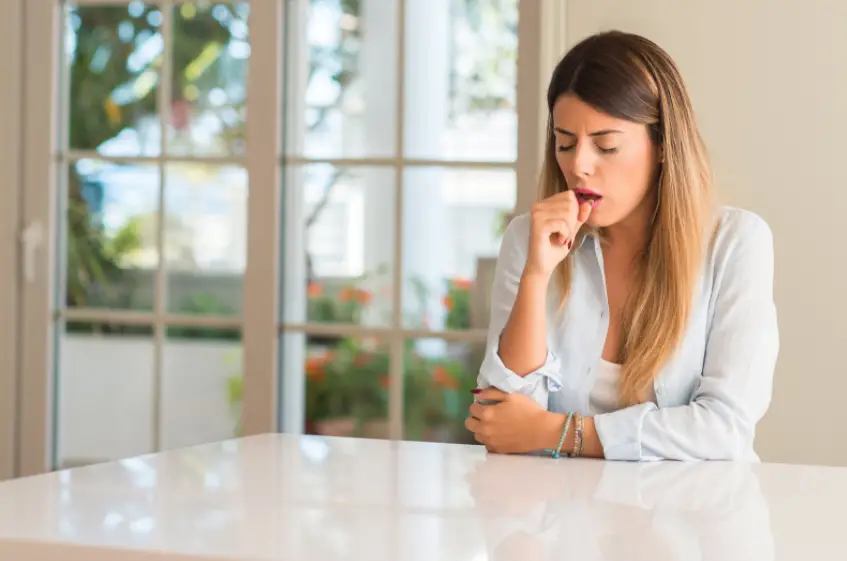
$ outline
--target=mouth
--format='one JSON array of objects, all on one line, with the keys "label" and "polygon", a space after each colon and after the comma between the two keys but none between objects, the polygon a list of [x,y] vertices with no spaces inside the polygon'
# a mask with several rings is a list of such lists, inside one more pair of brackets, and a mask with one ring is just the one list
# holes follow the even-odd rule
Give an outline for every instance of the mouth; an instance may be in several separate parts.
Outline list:
[{"label": "mouth", "polygon": [[587,189],[579,188],[572,189],[573,190],[580,204],[584,202],[591,202],[595,205],[603,198],[600,194]]}]

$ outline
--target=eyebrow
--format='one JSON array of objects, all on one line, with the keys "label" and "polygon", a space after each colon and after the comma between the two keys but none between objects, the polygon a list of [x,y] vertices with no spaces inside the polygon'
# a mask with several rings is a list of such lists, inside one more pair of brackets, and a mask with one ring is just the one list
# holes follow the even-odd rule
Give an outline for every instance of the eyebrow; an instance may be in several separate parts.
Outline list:
[{"label": "eyebrow", "polygon": [[[623,133],[623,131],[615,129],[604,129],[589,133],[588,137],[589,136],[594,137],[606,135],[610,134]],[[575,137],[578,136],[574,133],[566,130],[559,127],[554,127],[554,131],[563,135],[571,137]]]}]

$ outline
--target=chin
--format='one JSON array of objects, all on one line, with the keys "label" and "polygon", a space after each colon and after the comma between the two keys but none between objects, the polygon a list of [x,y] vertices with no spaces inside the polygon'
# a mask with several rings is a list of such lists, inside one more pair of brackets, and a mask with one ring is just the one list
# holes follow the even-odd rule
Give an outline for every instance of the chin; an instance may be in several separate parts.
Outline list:
[{"label": "chin", "polygon": [[591,214],[585,224],[592,228],[601,228],[606,227],[610,225],[609,221],[605,219],[602,212],[597,214],[593,213]]},{"label": "chin", "polygon": [[606,207],[601,203],[596,210],[593,210],[585,224],[595,229],[599,228],[606,228],[614,225],[623,219],[614,207]]}]

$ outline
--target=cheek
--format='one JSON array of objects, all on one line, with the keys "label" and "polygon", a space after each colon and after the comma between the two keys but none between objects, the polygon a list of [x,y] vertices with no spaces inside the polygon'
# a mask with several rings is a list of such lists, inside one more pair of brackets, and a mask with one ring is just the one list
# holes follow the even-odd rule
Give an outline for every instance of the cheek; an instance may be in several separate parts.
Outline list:
[{"label": "cheek", "polygon": [[[567,184],[570,185],[577,181],[574,172],[573,153],[558,153],[556,156],[556,162],[559,169]],[[599,170],[595,169],[595,173],[599,172]]]},{"label": "cheek", "polygon": [[616,197],[629,200],[640,200],[648,190],[652,171],[649,164],[649,159],[640,154],[619,154],[614,158],[610,159],[607,166],[603,166],[604,180],[614,193]]},{"label": "cheek", "polygon": [[567,159],[566,161],[567,156],[565,153],[557,152],[556,157],[556,162],[559,169],[563,175],[567,178],[569,174],[569,165],[567,165]]}]

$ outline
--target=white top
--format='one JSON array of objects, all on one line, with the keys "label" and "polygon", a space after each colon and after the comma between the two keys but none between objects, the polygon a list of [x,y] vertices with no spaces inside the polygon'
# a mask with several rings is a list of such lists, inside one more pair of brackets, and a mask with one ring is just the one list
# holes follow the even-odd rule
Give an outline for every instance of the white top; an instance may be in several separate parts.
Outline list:
[{"label": "white top", "polygon": [[[607,361],[601,358],[597,365],[594,383],[594,385],[589,395],[589,415],[596,415],[610,413],[619,409],[619,381],[621,373],[621,365]],[[655,403],[655,395],[651,390],[650,400]]]},{"label": "white top", "polygon": [[[758,460],[754,447],[755,428],[770,406],[775,365],[779,349],[779,335],[773,295],[774,250],[771,229],[757,214],[728,206],[719,210],[709,232],[716,232],[704,256],[701,276],[692,298],[691,314],[681,342],[652,384],[656,400],[595,415],[594,422],[607,460]],[[555,283],[551,283],[547,324],[547,360],[537,371],[522,377],[509,370],[499,358],[499,338],[511,312],[527,256],[531,218],[525,213],[512,220],[504,235],[491,290],[491,316],[486,351],[478,379],[479,387],[495,386],[504,391],[525,393],[551,411],[590,414],[590,402],[609,325],[609,314],[601,243],[590,235],[574,249],[573,281],[569,298],[561,314]]]},{"label": "white top", "polygon": [[841,516],[847,491],[847,469],[725,462],[618,462],[564,458],[488,455],[482,446],[470,446],[279,435],[263,435],[0,483],[0,560],[31,561],[446,561],[635,560],[769,561],[775,559],[842,560],[847,544]]}]

